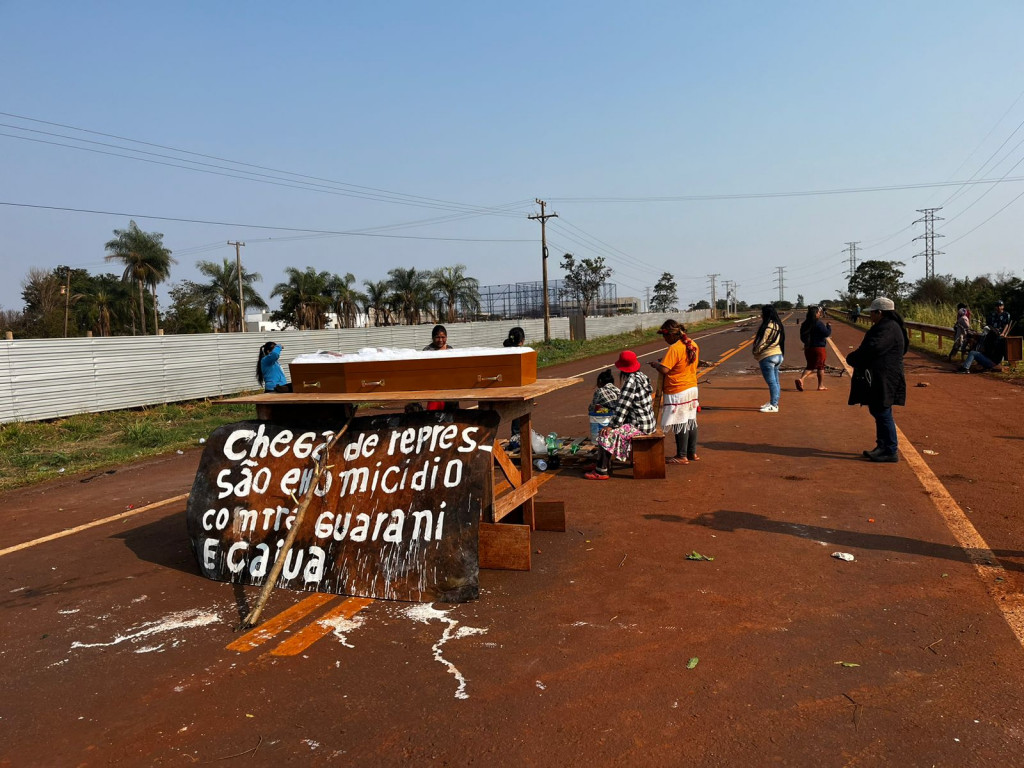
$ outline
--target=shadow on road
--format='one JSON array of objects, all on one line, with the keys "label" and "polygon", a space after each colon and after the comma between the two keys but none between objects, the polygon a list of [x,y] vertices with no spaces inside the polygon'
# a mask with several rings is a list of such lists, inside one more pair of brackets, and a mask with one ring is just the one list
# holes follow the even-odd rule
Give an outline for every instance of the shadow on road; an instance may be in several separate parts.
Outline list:
[{"label": "shadow on road", "polygon": [[866,462],[862,455],[852,453],[820,450],[814,448],[795,446],[782,446],[774,444],[738,442],[711,441],[700,444],[703,448],[713,450],[762,453],[799,458],[826,458],[851,461]]},{"label": "shadow on road", "polygon": [[[907,537],[851,531],[779,521],[758,514],[729,510],[719,510],[715,512],[701,514],[691,520],[691,524],[701,525],[725,532],[747,530],[798,537],[812,541],[822,541],[842,547],[887,551],[925,557],[945,559],[968,564],[973,562],[967,551],[960,547],[924,541]],[[1024,550],[997,550],[993,553],[1000,559],[998,564],[1008,571],[1024,572],[1024,564],[1006,560],[1002,558],[1024,558]],[[972,552],[978,556],[974,559],[981,559],[981,552]]]}]

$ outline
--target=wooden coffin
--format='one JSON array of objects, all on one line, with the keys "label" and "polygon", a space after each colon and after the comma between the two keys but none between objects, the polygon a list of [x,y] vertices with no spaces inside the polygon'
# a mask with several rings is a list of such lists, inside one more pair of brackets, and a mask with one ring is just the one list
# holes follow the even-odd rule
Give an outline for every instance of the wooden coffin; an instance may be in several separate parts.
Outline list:
[{"label": "wooden coffin", "polygon": [[294,393],[371,393],[522,386],[534,383],[537,378],[537,353],[533,350],[524,353],[463,356],[448,355],[442,350],[425,358],[350,362],[291,362],[289,366]]}]

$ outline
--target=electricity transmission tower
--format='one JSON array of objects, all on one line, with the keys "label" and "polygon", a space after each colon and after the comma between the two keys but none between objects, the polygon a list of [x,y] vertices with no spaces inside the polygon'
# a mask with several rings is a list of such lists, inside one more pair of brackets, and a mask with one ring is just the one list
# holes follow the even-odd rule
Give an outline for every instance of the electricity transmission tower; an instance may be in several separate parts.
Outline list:
[{"label": "electricity transmission tower", "polygon": [[784,302],[784,273],[785,267],[781,266],[776,267],[778,274],[777,278],[779,291],[779,302]]},{"label": "electricity transmission tower", "polygon": [[934,257],[943,253],[935,250],[934,241],[935,237],[944,237],[944,235],[934,233],[934,222],[945,220],[934,215],[940,208],[917,209],[918,212],[924,214],[923,217],[913,222],[912,224],[925,223],[925,231],[923,235],[916,237],[913,241],[925,239],[925,249],[922,253],[916,254],[913,258],[923,255],[925,259],[925,279],[935,277]]},{"label": "electricity transmission tower", "polygon": [[849,269],[847,277],[850,278],[854,275],[857,265],[856,257],[857,247],[860,241],[851,241],[846,243],[848,247],[849,257]]}]

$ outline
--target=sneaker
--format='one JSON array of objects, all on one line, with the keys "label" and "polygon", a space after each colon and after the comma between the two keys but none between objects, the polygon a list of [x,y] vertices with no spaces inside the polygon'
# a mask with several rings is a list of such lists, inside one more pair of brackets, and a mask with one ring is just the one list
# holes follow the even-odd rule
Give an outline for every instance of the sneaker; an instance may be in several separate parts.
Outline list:
[{"label": "sneaker", "polygon": [[583,475],[584,478],[590,480],[610,480],[610,475],[606,473],[602,473],[595,470],[595,471],[588,472]]},{"label": "sneaker", "polygon": [[968,374],[970,373],[969,369],[966,369],[961,367],[957,369],[956,373],[961,374]]},{"label": "sneaker", "polygon": [[765,413],[777,413],[779,410],[779,406],[768,403],[760,407],[760,412]]}]

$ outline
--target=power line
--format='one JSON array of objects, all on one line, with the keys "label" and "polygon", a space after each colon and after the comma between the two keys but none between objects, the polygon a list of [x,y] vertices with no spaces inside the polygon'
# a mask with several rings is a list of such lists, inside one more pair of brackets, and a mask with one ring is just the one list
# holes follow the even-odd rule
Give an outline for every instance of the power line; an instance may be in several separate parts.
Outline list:
[{"label": "power line", "polygon": [[0,201],[0,205],[24,208],[114,216],[154,220],[255,229],[312,233],[328,235],[433,241],[511,243],[519,243],[534,242],[529,239],[497,239],[473,238],[434,237],[390,234],[354,231],[342,231],[311,228],[291,227],[195,219],[134,213],[107,211]]}]

